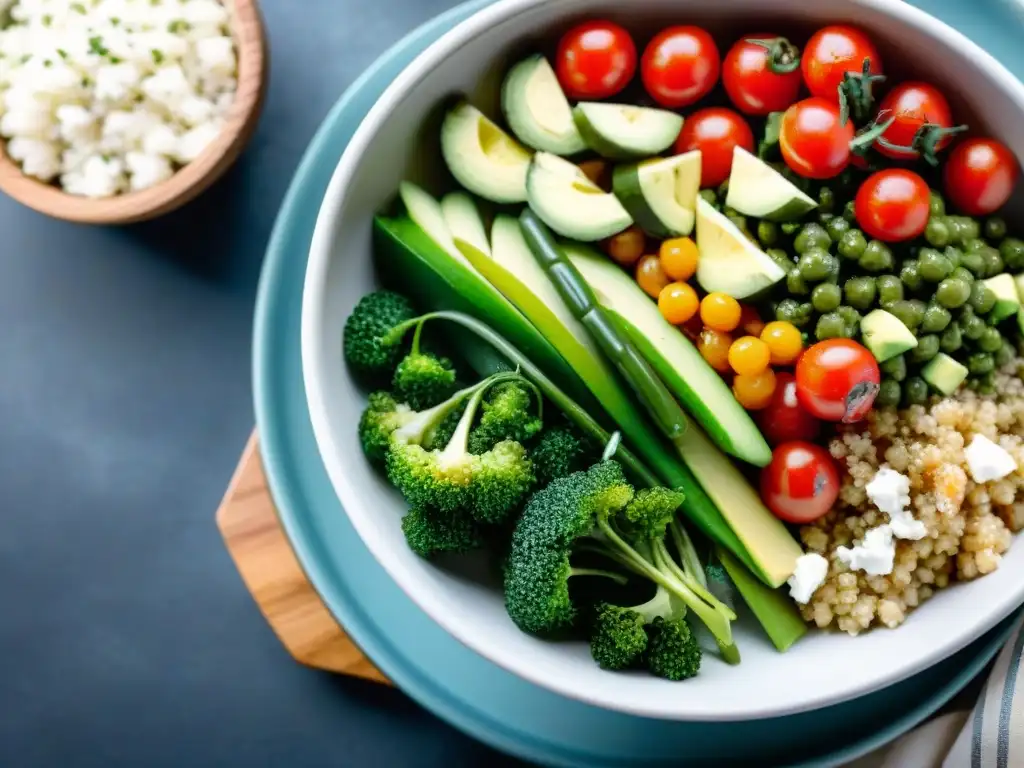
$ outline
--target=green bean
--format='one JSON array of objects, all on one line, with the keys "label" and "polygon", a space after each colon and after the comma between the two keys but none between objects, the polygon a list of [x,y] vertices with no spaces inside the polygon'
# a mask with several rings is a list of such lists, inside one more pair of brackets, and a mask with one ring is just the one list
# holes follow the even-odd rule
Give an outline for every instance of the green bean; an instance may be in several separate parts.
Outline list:
[{"label": "green bean", "polygon": [[891,379],[898,382],[902,382],[907,376],[908,371],[905,356],[901,354],[887,360],[880,364],[881,371]]},{"label": "green bean", "polygon": [[815,336],[820,341],[835,338],[840,338],[845,336],[846,325],[840,315],[836,312],[830,312],[820,316],[815,327]]},{"label": "green bean", "polygon": [[906,327],[912,331],[916,330],[922,321],[925,310],[917,306],[923,303],[905,299],[894,302],[889,306],[888,311],[903,323]]},{"label": "green bean", "polygon": [[834,310],[840,305],[842,298],[842,293],[837,285],[828,283],[816,285],[811,294],[811,303],[815,310],[821,313],[825,313]]},{"label": "green bean", "polygon": [[985,267],[985,260],[979,251],[965,251],[960,261],[961,266],[965,268],[973,274],[976,278],[980,277],[984,277]]},{"label": "green bean", "polygon": [[786,288],[788,293],[801,296],[807,295],[810,289],[806,281],[802,275],[800,269],[794,266],[788,271],[786,279]]},{"label": "green bean", "polygon": [[952,316],[948,309],[936,304],[933,304],[926,309],[921,326],[922,331],[928,333],[938,333],[942,331],[949,325],[952,320]]},{"label": "green bean", "polygon": [[940,282],[952,273],[954,266],[943,254],[932,248],[922,248],[918,255],[919,273],[924,280],[935,283]]},{"label": "green bean", "polygon": [[982,282],[975,282],[972,286],[971,290],[970,303],[975,312],[982,315],[986,314],[991,311],[995,304],[996,300],[995,293],[987,286]]},{"label": "green bean", "polygon": [[1012,362],[1016,356],[1016,351],[1012,344],[1004,340],[999,349],[995,353],[994,357],[995,363],[998,368],[1002,368]]},{"label": "green bean", "polygon": [[978,352],[969,356],[967,362],[967,367],[970,373],[976,375],[981,375],[986,374],[994,370],[995,366],[994,357],[990,354]]},{"label": "green bean", "polygon": [[936,190],[932,189],[929,195],[929,204],[930,216],[935,217],[940,217],[945,215],[945,206],[944,201],[940,193]]},{"label": "green bean", "polygon": [[922,282],[917,261],[905,262],[900,271],[900,278],[905,287],[911,291],[916,291],[921,287]]},{"label": "green bean", "polygon": [[893,275],[881,275],[875,281],[880,304],[892,303],[891,302],[900,300],[904,297],[903,284],[899,278]]},{"label": "green bean", "polygon": [[826,279],[834,270],[833,257],[827,251],[819,247],[812,247],[803,251],[798,263],[798,268],[802,277],[809,282],[818,282]]},{"label": "green bean", "polygon": [[963,306],[972,296],[972,284],[960,277],[951,276],[942,281],[936,289],[935,298],[943,307],[954,309]]},{"label": "green bean", "polygon": [[859,260],[867,247],[867,239],[861,230],[852,228],[841,234],[838,242],[837,249],[839,255],[847,259],[854,260]]},{"label": "green bean", "polygon": [[911,376],[904,382],[903,387],[904,402],[906,406],[917,405],[922,405],[927,402],[928,396],[928,385],[920,376]]},{"label": "green bean", "polygon": [[963,342],[960,324],[954,321],[942,332],[940,339],[940,347],[942,351],[948,354],[952,354],[961,349]]},{"label": "green bean", "polygon": [[780,321],[788,322],[794,325],[799,314],[799,304],[795,299],[787,298],[780,301],[775,311],[775,318]]},{"label": "green bean", "polygon": [[932,217],[927,223],[924,235],[927,242],[934,247],[943,247],[949,244],[951,239],[949,229],[944,219],[940,217]]},{"label": "green bean", "polygon": [[832,216],[825,225],[826,231],[829,235],[833,243],[838,243],[846,232],[851,231],[851,227],[850,223],[840,216]]},{"label": "green bean", "polygon": [[902,389],[899,382],[893,379],[889,378],[882,381],[874,402],[875,407],[894,407],[898,406],[902,397]]},{"label": "green bean", "polygon": [[984,228],[984,235],[987,240],[994,241],[1002,240],[1006,236],[1007,230],[1007,226],[1005,220],[999,217],[990,217],[985,221]]},{"label": "green bean", "polygon": [[876,295],[876,283],[874,278],[868,277],[854,277],[847,280],[844,285],[844,295],[848,304],[859,310],[865,310],[869,308],[873,305]]},{"label": "green bean", "polygon": [[926,362],[936,356],[940,350],[940,337],[935,334],[926,334],[918,337],[918,343],[916,347],[909,351],[909,356],[912,361],[920,363]]},{"label": "green bean", "polygon": [[1024,241],[1013,237],[1008,237],[999,246],[1000,254],[1005,264],[1008,269],[1015,272],[1024,269]]},{"label": "green bean", "polygon": [[779,236],[779,230],[777,224],[768,220],[759,220],[757,228],[757,237],[763,247],[772,247],[778,242]]},{"label": "green bean", "polygon": [[876,272],[883,272],[893,269],[894,263],[893,255],[891,249],[883,242],[876,240],[872,240],[867,245],[858,262],[861,268],[867,271]]},{"label": "green bean", "polygon": [[826,250],[830,247],[832,242],[830,237],[824,227],[817,223],[812,222],[804,225],[794,240],[793,247],[797,253],[802,255],[808,251],[814,249],[822,249]]},{"label": "green bean", "polygon": [[563,251],[549,228],[527,207],[520,216],[521,229],[526,242],[538,263],[546,273],[573,315],[587,330],[632,388],[655,422],[669,439],[676,439],[687,431],[689,420],[679,403],[648,363],[613,316],[598,301],[592,289]]}]

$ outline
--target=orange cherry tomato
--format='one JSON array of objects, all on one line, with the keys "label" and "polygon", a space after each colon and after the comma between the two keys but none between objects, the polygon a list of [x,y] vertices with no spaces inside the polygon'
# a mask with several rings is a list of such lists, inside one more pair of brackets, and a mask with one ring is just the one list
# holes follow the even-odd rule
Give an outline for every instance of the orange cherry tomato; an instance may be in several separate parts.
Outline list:
[{"label": "orange cherry tomato", "polygon": [[718,292],[713,292],[704,297],[700,307],[700,315],[706,327],[719,331],[729,332],[735,329],[740,324],[741,310],[739,303],[729,295]]},{"label": "orange cherry tomato", "polygon": [[664,287],[658,296],[658,307],[665,320],[674,325],[684,324],[696,315],[699,305],[699,300],[695,290],[688,284],[684,282],[673,282]]}]

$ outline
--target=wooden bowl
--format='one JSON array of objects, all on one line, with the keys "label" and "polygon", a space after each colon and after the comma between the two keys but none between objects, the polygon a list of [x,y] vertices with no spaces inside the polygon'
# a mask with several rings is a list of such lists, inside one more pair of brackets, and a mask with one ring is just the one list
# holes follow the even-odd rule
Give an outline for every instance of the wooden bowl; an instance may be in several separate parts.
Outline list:
[{"label": "wooden bowl", "polygon": [[226,115],[221,133],[196,159],[184,166],[168,179],[147,189],[106,198],[95,199],[66,193],[59,187],[28,176],[6,153],[6,142],[0,141],[0,190],[29,208],[58,219],[79,223],[105,225],[140,222],[168,213],[191,201],[218,180],[236,160],[253,134],[261,112],[268,78],[267,46],[263,24],[256,0],[223,0],[231,15],[231,26],[238,59],[238,77],[235,98]]}]

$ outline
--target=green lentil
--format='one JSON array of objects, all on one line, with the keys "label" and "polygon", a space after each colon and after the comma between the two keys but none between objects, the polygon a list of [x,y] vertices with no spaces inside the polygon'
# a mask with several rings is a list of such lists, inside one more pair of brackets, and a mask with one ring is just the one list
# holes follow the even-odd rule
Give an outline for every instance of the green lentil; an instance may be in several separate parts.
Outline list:
[{"label": "green lentil", "polygon": [[835,338],[840,338],[845,336],[846,325],[840,315],[836,312],[830,312],[819,317],[815,329],[815,336],[820,341]]},{"label": "green lentil", "polygon": [[842,214],[843,218],[852,224],[856,221],[855,201],[850,199],[844,206]]},{"label": "green lentil", "polygon": [[826,250],[830,247],[832,242],[830,237],[824,227],[817,223],[812,222],[804,225],[794,240],[793,246],[797,253],[801,255],[813,249],[822,249]]},{"label": "green lentil", "polygon": [[943,254],[932,248],[922,248],[918,255],[919,273],[924,280],[935,283],[940,282],[952,273],[954,266]]},{"label": "green lentil", "polygon": [[927,242],[934,247],[943,247],[949,244],[951,240],[949,229],[944,219],[933,217],[927,223],[924,235]]},{"label": "green lentil", "polygon": [[921,326],[922,331],[928,333],[938,333],[942,331],[949,325],[952,320],[952,316],[948,309],[933,303],[926,309]]},{"label": "green lentil", "polygon": [[911,261],[903,264],[900,273],[900,278],[905,287],[911,291],[916,291],[921,287],[922,279],[919,272],[919,268],[916,261]]},{"label": "green lentil", "polygon": [[954,270],[951,277],[963,280],[969,285],[975,280],[974,275],[969,270],[961,266],[957,266]]},{"label": "green lentil", "polygon": [[867,239],[861,230],[852,228],[841,234],[838,242],[837,249],[839,255],[845,258],[853,260],[859,260],[867,247]]},{"label": "green lentil", "polygon": [[998,250],[990,246],[986,246],[985,248],[981,249],[980,253],[983,259],[984,269],[986,277],[993,277],[1004,272],[1004,263]]},{"label": "green lentil", "polygon": [[765,252],[775,263],[788,272],[794,268],[794,263],[786,252],[779,248],[768,248]]},{"label": "green lentil", "polygon": [[803,251],[798,263],[798,268],[802,277],[809,282],[818,282],[826,279],[834,270],[833,258],[827,251],[820,247],[813,247]]},{"label": "green lentil", "polygon": [[945,205],[941,194],[937,190],[931,189],[929,195],[929,206],[930,216],[935,217],[940,217],[945,215]]},{"label": "green lentil", "polygon": [[979,251],[965,251],[960,261],[961,266],[965,268],[969,271],[976,277],[983,277],[985,268],[985,260]]},{"label": "green lentil", "polygon": [[990,241],[994,240],[997,241],[1001,240],[1006,236],[1007,230],[1007,226],[1005,220],[999,217],[990,217],[985,221],[984,230],[984,237]]},{"label": "green lentil", "polygon": [[999,330],[993,327],[987,327],[977,341],[977,346],[981,351],[993,353],[998,351],[1003,345],[1003,338]]},{"label": "green lentil", "polygon": [[838,286],[830,283],[825,283],[815,286],[811,294],[811,302],[815,310],[821,313],[825,313],[834,310],[840,305],[842,298],[842,293]]},{"label": "green lentil", "polygon": [[779,236],[779,231],[778,226],[774,222],[766,220],[760,220],[757,226],[757,237],[763,247],[772,247],[778,242]]},{"label": "green lentil", "polygon": [[920,376],[911,376],[903,383],[903,393],[905,405],[922,405],[927,402],[928,396],[928,385]]},{"label": "green lentil", "polygon": [[905,357],[902,353],[880,364],[880,369],[886,376],[895,381],[901,382],[906,378],[908,371]]},{"label": "green lentil", "polygon": [[893,275],[882,275],[875,279],[879,303],[883,305],[900,300],[904,297],[903,284],[899,278]]},{"label": "green lentil", "polygon": [[787,274],[786,281],[786,289],[791,294],[803,296],[808,294],[810,289],[799,268],[794,266]]},{"label": "green lentil", "polygon": [[926,334],[918,337],[918,342],[917,346],[908,352],[910,359],[915,362],[921,363],[926,362],[936,356],[940,350],[940,337],[935,334]]},{"label": "green lentil", "polygon": [[1016,351],[1011,343],[1004,341],[994,355],[994,360],[997,367],[1001,368],[1012,362],[1016,357]]},{"label": "green lentil", "polygon": [[963,345],[962,333],[959,323],[954,321],[943,331],[940,337],[940,347],[942,351],[948,354],[952,354],[960,350]]},{"label": "green lentil", "polygon": [[996,300],[995,293],[987,286],[982,282],[975,282],[971,288],[970,304],[975,311],[979,314],[986,314],[991,311],[995,304]]},{"label": "green lentil", "polygon": [[987,327],[985,320],[972,313],[961,317],[960,324],[962,334],[967,340],[976,341],[981,338]]},{"label": "green lentil", "polygon": [[876,240],[872,240],[867,245],[858,262],[861,268],[867,271],[876,272],[881,272],[892,270],[894,265],[894,259],[891,249],[883,242]]},{"label": "green lentil", "polygon": [[989,373],[993,371],[995,367],[994,357],[990,354],[978,352],[970,355],[967,361],[967,367],[970,373],[976,375],[981,375]]},{"label": "green lentil", "polygon": [[790,298],[786,298],[779,302],[775,311],[775,317],[777,320],[795,324],[800,312],[800,307],[798,302],[794,299]]},{"label": "green lentil", "polygon": [[886,379],[881,382],[874,403],[875,407],[894,407],[898,405],[902,397],[902,389],[899,382],[892,379]]},{"label": "green lentil", "polygon": [[832,216],[825,225],[826,231],[830,237],[833,243],[839,242],[844,234],[851,230],[851,224],[840,216]]},{"label": "green lentil", "polygon": [[1010,237],[1003,240],[999,247],[1000,254],[1007,269],[1014,271],[1018,271],[1024,269],[1024,241],[1017,238]]},{"label": "green lentil", "polygon": [[864,276],[860,277],[854,277],[847,280],[844,286],[844,293],[847,303],[859,310],[865,310],[871,307],[876,297],[876,282],[874,278]]},{"label": "green lentil", "polygon": [[954,309],[963,306],[972,296],[972,284],[961,277],[952,276],[942,281],[936,289],[935,298],[943,307]]}]

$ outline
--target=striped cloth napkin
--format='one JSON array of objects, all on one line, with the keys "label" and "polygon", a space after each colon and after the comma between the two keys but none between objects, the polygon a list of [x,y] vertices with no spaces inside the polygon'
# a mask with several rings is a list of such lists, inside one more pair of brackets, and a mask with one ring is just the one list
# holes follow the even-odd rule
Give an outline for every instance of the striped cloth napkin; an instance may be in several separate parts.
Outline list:
[{"label": "striped cloth napkin", "polygon": [[1024,646],[1024,618],[1022,616],[999,656],[972,710],[948,713],[929,721],[881,750],[851,764],[847,768],[1024,768],[1024,670],[1020,670]]}]

